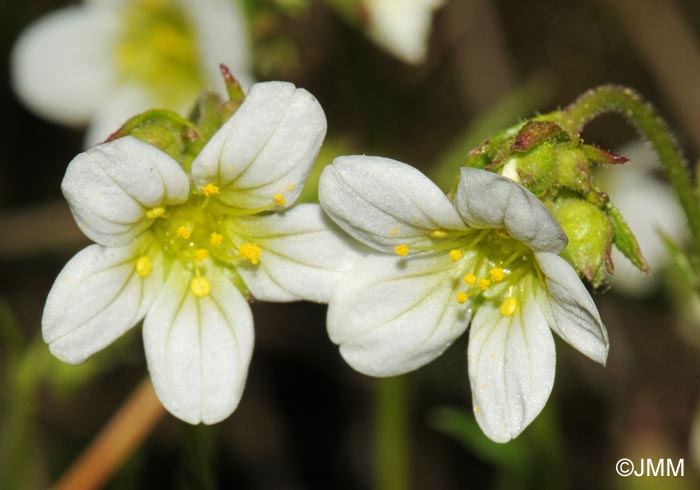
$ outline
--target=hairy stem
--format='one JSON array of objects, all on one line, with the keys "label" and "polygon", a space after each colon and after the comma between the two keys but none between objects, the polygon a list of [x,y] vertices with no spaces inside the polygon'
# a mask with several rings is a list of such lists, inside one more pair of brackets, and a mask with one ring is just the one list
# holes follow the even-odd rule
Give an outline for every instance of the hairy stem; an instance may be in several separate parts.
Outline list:
[{"label": "hairy stem", "polygon": [[688,171],[688,163],[679,148],[675,139],[665,123],[650,104],[645,101],[638,93],[626,87],[611,85],[604,85],[585,93],[559,113],[558,123],[568,132],[576,135],[580,134],[585,126],[594,119],[606,113],[617,113],[624,117],[642,136],[648,140],[658,155],[662,166],[679,199],[690,227],[695,257],[700,257],[700,211]]}]

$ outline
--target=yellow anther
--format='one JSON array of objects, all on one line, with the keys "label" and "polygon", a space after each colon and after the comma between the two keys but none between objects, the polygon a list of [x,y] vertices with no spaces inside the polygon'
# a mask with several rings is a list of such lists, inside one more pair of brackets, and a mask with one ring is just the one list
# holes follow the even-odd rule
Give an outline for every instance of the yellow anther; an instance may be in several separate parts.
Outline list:
[{"label": "yellow anther", "polygon": [[454,249],[449,252],[449,254],[451,261],[455,262],[459,260],[463,256],[463,252],[458,249]]},{"label": "yellow anther", "polygon": [[477,285],[478,289],[482,291],[486,291],[490,286],[492,282],[488,279],[482,277],[478,279],[478,281]]},{"label": "yellow anther", "polygon": [[156,207],[147,211],[146,216],[151,219],[155,219],[161,217],[165,214],[166,211],[164,207]]},{"label": "yellow anther", "polygon": [[401,256],[407,256],[409,251],[409,247],[405,244],[399,244],[401,245],[396,245],[394,248],[396,255]]},{"label": "yellow anther", "polygon": [[287,185],[286,188],[289,191],[293,191],[295,189],[295,185],[292,183],[291,183]]},{"label": "yellow anther", "polygon": [[181,225],[176,229],[176,233],[177,237],[181,238],[188,239],[191,237],[191,230],[187,227],[183,225]]},{"label": "yellow anther", "polygon": [[393,236],[394,235],[396,235],[400,230],[400,228],[399,227],[395,227],[390,230],[389,229],[389,234]]},{"label": "yellow anther", "polygon": [[493,267],[495,268],[490,269],[489,273],[490,277],[493,282],[498,282],[504,279],[505,275],[504,271],[502,268],[498,267]]},{"label": "yellow anther", "polygon": [[274,203],[278,206],[283,206],[286,204],[286,200],[284,196],[282,194],[278,193],[273,195],[273,199]]},{"label": "yellow anther", "polygon": [[445,231],[441,230],[435,230],[431,232],[430,235],[433,238],[446,238],[448,235],[449,234]]},{"label": "yellow anther", "polygon": [[219,187],[211,183],[207,183],[202,189],[203,194],[207,197],[221,193]]},{"label": "yellow anther", "polygon": [[152,267],[152,262],[148,256],[141,256],[136,263],[136,271],[138,275],[144,278],[149,276],[151,274],[153,266]]},{"label": "yellow anther", "polygon": [[478,414],[478,412],[479,414],[481,410],[479,406],[475,406],[474,408],[474,412]]},{"label": "yellow anther", "polygon": [[456,296],[456,301],[461,304],[464,304],[468,299],[468,294],[464,292],[458,292]]},{"label": "yellow anther", "polygon": [[199,261],[203,261],[207,258],[209,254],[207,250],[205,249],[196,249],[194,253],[195,254],[195,258]]},{"label": "yellow anther", "polygon": [[253,265],[258,264],[261,251],[260,247],[255,244],[247,243],[240,246],[238,252],[239,256],[250,261]]},{"label": "yellow anther", "polygon": [[476,284],[477,278],[474,274],[470,273],[469,273],[464,276],[463,280],[466,284],[470,286],[474,286]]},{"label": "yellow anther", "polygon": [[196,297],[201,298],[207,296],[211,290],[211,286],[208,280],[204,277],[197,277],[192,280],[190,287],[191,291]]},{"label": "yellow anther", "polygon": [[217,247],[221,246],[221,245],[223,241],[223,235],[215,232],[210,234],[210,242],[212,246]]},{"label": "yellow anther", "polygon": [[501,315],[506,316],[512,316],[515,312],[517,308],[517,301],[515,297],[512,296],[505,299],[502,303],[500,307],[500,311]]}]

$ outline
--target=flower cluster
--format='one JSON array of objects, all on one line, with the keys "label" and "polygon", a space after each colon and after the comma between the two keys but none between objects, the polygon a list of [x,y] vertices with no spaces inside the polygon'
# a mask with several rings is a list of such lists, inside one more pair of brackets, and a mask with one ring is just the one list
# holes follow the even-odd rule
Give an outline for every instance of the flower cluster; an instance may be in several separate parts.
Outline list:
[{"label": "flower cluster", "polygon": [[557,221],[534,195],[508,178],[479,169],[462,168],[453,204],[432,182],[411,166],[385,158],[357,156],[339,158],[322,173],[318,194],[323,208],[344,231],[376,251],[358,263],[339,283],[331,299],[327,318],[329,335],[340,347],[341,354],[354,369],[373,376],[391,376],[414,370],[437,357],[470,326],[468,360],[474,412],[483,431],[495,441],[504,442],[516,437],[541,411],[551,391],[555,372],[555,350],[550,328],[585,355],[604,365],[608,350],[608,336],[591,297],[571,266],[558,255],[566,246],[567,238]]},{"label": "flower cluster", "polygon": [[[216,423],[229,415],[240,401],[253,348],[253,319],[247,300],[280,301],[308,300],[328,303],[328,333],[348,363],[359,371],[376,377],[410,372],[433,360],[469,328],[468,367],[476,419],[489,438],[503,443],[519,435],[543,408],[554,384],[555,348],[550,329],[592,360],[604,365],[608,351],[608,335],[592,300],[573,267],[561,255],[569,240],[556,218],[535,195],[520,184],[527,159],[509,176],[509,163],[504,164],[501,175],[478,168],[463,167],[452,200],[414,167],[381,157],[351,156],[338,158],[320,175],[319,204],[295,204],[325,136],[326,119],[314,96],[285,82],[255,84],[246,96],[222,104],[215,95],[201,97],[196,124],[166,111],[153,111],[132,119],[107,142],[78,155],[68,166],[62,187],[78,226],[96,243],[79,252],[62,270],[49,294],[43,317],[43,335],[53,353],[62,360],[78,364],[113,341],[142,320],[147,365],[158,397],[170,412],[189,423]],[[226,70],[229,93],[241,93]],[[355,241],[341,233],[322,211]]]},{"label": "flower cluster", "polygon": [[215,133],[189,165],[130,135],[95,147],[77,156],[69,165],[61,188],[82,231],[95,242],[72,258],[59,275],[48,297],[42,321],[44,337],[55,355],[66,362],[79,363],[106,346],[144,318],[143,335],[149,370],[157,393],[167,410],[189,423],[216,423],[232,413],[240,400],[253,347],[253,319],[244,294],[266,301],[312,300],[326,303],[337,281],[358,255],[339,234],[335,234],[317,204],[302,204],[291,207],[299,195],[325,135],[326,123],[323,111],[313,95],[286,82],[255,84],[236,113]]}]

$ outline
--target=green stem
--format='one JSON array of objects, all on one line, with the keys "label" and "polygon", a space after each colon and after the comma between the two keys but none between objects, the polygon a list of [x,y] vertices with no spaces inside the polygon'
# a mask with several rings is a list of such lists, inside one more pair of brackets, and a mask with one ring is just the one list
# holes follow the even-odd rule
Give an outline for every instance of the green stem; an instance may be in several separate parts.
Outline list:
[{"label": "green stem", "polygon": [[4,456],[0,462],[0,488],[26,488],[31,480],[30,468],[33,434],[33,422],[36,410],[36,403],[39,385],[45,375],[49,359],[48,350],[39,335],[30,345],[14,369],[12,383],[9,388],[13,392],[8,398],[9,404],[8,411],[4,416],[3,421],[6,429],[0,438],[0,453]]},{"label": "green stem", "polygon": [[409,435],[408,404],[406,376],[388,378],[380,378],[376,380],[375,445],[375,489],[380,490],[407,490],[409,486],[409,451],[410,439]]},{"label": "green stem", "polygon": [[688,171],[688,163],[681,152],[674,137],[652,106],[633,90],[622,86],[604,85],[585,93],[559,113],[559,124],[570,134],[579,135],[587,124],[597,117],[606,113],[619,113],[644,137],[649,141],[659,157],[666,174],[680,201],[690,227],[696,257],[700,257],[700,211]]}]

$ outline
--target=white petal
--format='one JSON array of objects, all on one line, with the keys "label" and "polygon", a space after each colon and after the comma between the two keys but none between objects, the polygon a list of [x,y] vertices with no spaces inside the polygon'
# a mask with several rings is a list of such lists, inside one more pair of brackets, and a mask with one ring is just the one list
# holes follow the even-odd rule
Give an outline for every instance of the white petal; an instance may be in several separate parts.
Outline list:
[{"label": "white petal", "polygon": [[207,275],[211,285],[211,294],[202,298],[195,297],[190,288],[192,274],[175,261],[166,283],[144,321],[144,342],[149,370],[157,395],[167,410],[177,417],[192,424],[200,423],[211,424],[221,421],[233,412],[239,403],[245,383],[252,353],[254,336],[251,310],[242,295],[221,272],[214,269]]},{"label": "white petal", "polygon": [[304,89],[295,89],[293,84],[282,82],[268,82],[254,85],[239,109],[215,134],[192,164],[192,173],[197,187],[201,188],[210,182],[219,186],[222,192],[216,197],[234,208],[254,209],[273,204],[274,194],[282,194],[289,206],[297,199],[317,155],[326,132],[326,121],[322,108],[314,97]]},{"label": "white petal", "polygon": [[252,81],[250,70],[251,49],[244,15],[239,6],[237,1],[223,0],[183,0],[182,5],[187,13],[196,34],[199,52],[200,63],[209,80],[221,94],[225,94],[225,88],[219,67],[220,64],[225,64],[243,87],[247,89]]},{"label": "white petal", "polygon": [[39,114],[57,122],[74,125],[85,123],[114,87],[117,79],[115,64],[111,61],[119,27],[119,17],[112,8],[90,5],[85,6],[64,8],[49,14],[33,24],[22,34],[14,47],[11,59],[14,90],[26,105]]},{"label": "white petal", "polygon": [[497,442],[506,442],[518,436],[542,410],[551,392],[554,380],[556,359],[553,339],[545,318],[532,293],[517,296],[519,302],[515,315],[505,316],[500,313],[500,304],[484,303],[477,312],[472,323],[468,351],[469,374],[475,415],[478,423],[487,436]]},{"label": "white petal", "polygon": [[359,241],[380,250],[392,252],[395,245],[406,243],[410,245],[430,245],[430,231],[439,230],[462,230],[466,227],[444,193],[422,173],[409,165],[388,158],[365,156],[346,156],[337,158],[332,164],[324,169],[319,182],[319,197],[322,207],[338,225]]},{"label": "white petal", "polygon": [[133,84],[126,84],[113,89],[110,93],[108,98],[102,101],[95,111],[86,132],[84,146],[89,148],[106,140],[110,135],[118,130],[127,120],[136,115],[159,105],[144,87]]},{"label": "white petal", "polygon": [[545,307],[550,327],[567,342],[582,353],[600,364],[605,365],[609,346],[608,336],[593,300],[571,265],[559,256],[547,253],[537,253],[536,257],[539,267],[544,275],[548,297],[540,297],[540,303],[545,305],[550,304],[551,308]]},{"label": "white petal", "polygon": [[148,240],[153,240],[152,236],[145,236],[134,243],[121,247],[107,248],[100,245],[91,245],[74,256],[59,274],[48,296],[42,319],[43,336],[53,354],[62,360],[74,364],[82,362],[91,355],[110,344],[142,319],[158,293],[163,282],[162,257],[160,252],[152,248],[149,256],[152,262],[152,272],[144,279],[135,271],[136,261],[148,247]]},{"label": "white petal", "polygon": [[365,4],[367,8],[370,22],[369,36],[377,43],[399,58],[409,63],[420,63],[425,58],[428,39],[432,22],[433,11],[443,4],[443,0],[413,0],[409,1],[401,0],[366,0]]},{"label": "white petal", "polygon": [[505,177],[476,168],[462,168],[458,189],[455,196],[455,207],[467,224],[479,228],[504,228],[512,237],[525,243],[536,252],[560,253],[566,246],[567,238],[560,225],[537,197],[520,185]]},{"label": "white petal", "polygon": [[371,255],[354,266],[339,283],[330,301],[327,320],[330,339],[340,346],[341,355],[355,369],[371,376],[391,376],[415,370],[436,358],[466,329],[470,319],[470,311],[467,304],[459,304],[454,297],[460,281],[452,277],[453,264],[443,253],[439,256],[416,257],[409,260],[383,255]]},{"label": "white petal", "polygon": [[236,232],[245,237],[246,242],[254,243],[262,249],[259,264],[243,263],[236,268],[253,295],[259,300],[276,302],[302,300],[327,302],[342,274],[350,268],[352,264],[365,255],[358,244],[354,245],[350,238],[344,236],[322,212],[319,206],[314,204],[300,204],[284,212],[263,216],[253,216],[235,221]]},{"label": "white petal", "polygon": [[188,198],[189,182],[187,176],[174,159],[159,150],[133,137],[124,137],[93,148],[75,157],[69,165],[62,183],[62,190],[81,229],[92,240],[107,246],[123,245],[147,228],[153,221],[144,216],[149,208],[183,202]]}]

